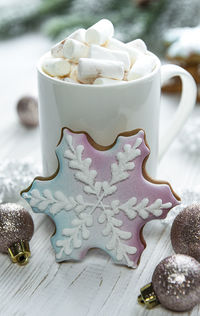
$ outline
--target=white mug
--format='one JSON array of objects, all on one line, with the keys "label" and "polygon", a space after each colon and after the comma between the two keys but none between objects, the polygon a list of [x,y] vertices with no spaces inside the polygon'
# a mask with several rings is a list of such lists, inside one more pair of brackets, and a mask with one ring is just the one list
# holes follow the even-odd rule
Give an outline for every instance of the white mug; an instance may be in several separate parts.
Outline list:
[{"label": "white mug", "polygon": [[[39,102],[39,110],[43,165],[43,172],[45,176],[49,176],[56,171],[58,164],[55,153],[55,149],[60,138],[62,127],[67,127],[75,131],[85,131],[93,138],[95,142],[101,145],[108,145],[112,144],[119,133],[139,128],[143,129],[146,133],[146,139],[151,151],[147,164],[147,171],[151,177],[155,177],[158,162],[184,123],[192,109],[195,103],[196,97],[196,85],[191,75],[183,69],[175,65],[167,65],[161,66],[159,59],[154,55],[156,62],[156,67],[151,73],[143,78],[123,83],[118,83],[114,85],[86,85],[70,83],[66,82],[50,77],[44,73],[41,67],[42,61],[45,56],[40,59],[38,66]],[[179,76],[182,81],[182,94],[179,106],[167,130],[159,142],[160,97],[162,83],[174,76]]]}]

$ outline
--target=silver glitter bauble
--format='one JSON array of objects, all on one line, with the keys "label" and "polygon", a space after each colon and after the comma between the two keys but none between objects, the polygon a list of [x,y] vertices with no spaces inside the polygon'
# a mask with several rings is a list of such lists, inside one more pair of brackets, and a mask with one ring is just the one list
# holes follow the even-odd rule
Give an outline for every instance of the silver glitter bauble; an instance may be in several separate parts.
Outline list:
[{"label": "silver glitter bauble", "polygon": [[0,252],[9,253],[13,262],[17,262],[18,264],[23,265],[27,263],[30,255],[30,251],[28,243],[32,237],[34,229],[33,221],[31,215],[21,206],[17,204],[13,203],[6,203],[4,204],[0,204]]},{"label": "silver glitter bauble", "polygon": [[38,124],[38,104],[37,100],[33,97],[29,96],[25,96],[20,99],[17,104],[17,111],[20,121],[24,126],[29,127],[36,127]]},{"label": "silver glitter bauble", "polygon": [[193,204],[193,205],[186,207],[183,211],[178,214],[173,223],[171,230],[171,240],[173,248],[176,253],[185,254],[195,258],[196,260],[200,262],[200,204]]},{"label": "silver glitter bauble", "polygon": [[152,281],[153,288],[158,299],[161,304],[168,309],[175,311],[186,311],[191,309],[200,302],[200,265],[195,259],[185,255],[177,254],[166,258],[159,263],[155,270],[153,274]]}]

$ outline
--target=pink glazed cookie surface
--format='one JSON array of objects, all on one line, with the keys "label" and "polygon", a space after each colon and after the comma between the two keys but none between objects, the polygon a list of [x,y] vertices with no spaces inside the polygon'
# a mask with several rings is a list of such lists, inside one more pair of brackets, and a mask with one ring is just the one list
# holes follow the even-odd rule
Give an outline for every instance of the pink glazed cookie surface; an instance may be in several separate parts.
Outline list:
[{"label": "pink glazed cookie surface", "polygon": [[105,147],[97,145],[85,132],[73,132],[65,127],[62,131],[61,139],[56,149],[59,165],[57,170],[53,176],[48,178],[36,178],[28,189],[22,192],[22,195],[30,205],[34,212],[44,213],[50,216],[55,223],[56,231],[51,240],[58,262],[72,260],[81,260],[90,248],[101,248],[109,254],[115,263],[135,268],[145,247],[145,243],[142,234],[142,227],[151,220],[165,218],[170,209],[179,204],[180,199],[173,191],[168,183],[154,181],[147,176],[145,170],[145,163],[150,151],[145,142],[144,130],[137,130],[120,134],[112,145]]}]

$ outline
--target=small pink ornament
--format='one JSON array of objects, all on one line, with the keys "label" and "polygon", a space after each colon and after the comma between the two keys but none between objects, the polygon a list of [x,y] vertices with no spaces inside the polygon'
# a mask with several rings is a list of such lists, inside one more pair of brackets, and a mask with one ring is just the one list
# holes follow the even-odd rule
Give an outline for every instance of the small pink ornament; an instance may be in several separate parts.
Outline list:
[{"label": "small pink ornament", "polygon": [[39,122],[38,115],[38,104],[37,100],[33,97],[29,96],[25,96],[27,97],[23,97],[18,101],[17,106],[17,111],[21,124],[29,128],[32,128],[37,126]]},{"label": "small pink ornament", "polygon": [[146,223],[152,220],[165,218],[170,209],[179,203],[179,198],[172,190],[169,184],[152,180],[147,176],[144,166],[150,150],[146,145],[144,131],[138,130],[121,134],[111,146],[104,147],[97,144],[85,133],[72,132],[65,127],[62,132],[62,136],[56,151],[59,162],[59,170],[49,178],[36,178],[28,189],[22,192],[23,196],[35,212],[48,214],[56,224],[56,232],[52,239],[52,244],[56,253],[56,258],[58,262],[66,260],[82,260],[90,248],[101,248],[109,254],[115,263],[126,265],[135,268],[145,247],[145,243],[142,234],[142,229]]}]

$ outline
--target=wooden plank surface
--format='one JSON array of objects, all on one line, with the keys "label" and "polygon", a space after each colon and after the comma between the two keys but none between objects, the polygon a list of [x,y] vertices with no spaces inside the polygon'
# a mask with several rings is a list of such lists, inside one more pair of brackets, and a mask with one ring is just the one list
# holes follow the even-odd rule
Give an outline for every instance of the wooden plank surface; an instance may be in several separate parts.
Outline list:
[{"label": "wooden plank surface", "polygon": [[[171,315],[177,315],[160,307],[149,312],[137,304],[137,296],[141,287],[151,280],[151,276],[156,266],[162,258],[173,253],[169,237],[170,228],[163,225],[158,221],[148,223],[144,229],[144,237],[147,242],[147,247],[142,255],[139,267],[134,270],[114,265],[106,254],[99,250],[91,250],[83,261],[79,263],[67,263],[59,264],[55,262],[55,256],[50,244],[50,237],[54,230],[51,220],[45,216],[32,214],[35,222],[35,233],[31,242],[32,257],[29,264],[22,268],[11,263],[6,255],[0,254],[0,288],[1,298],[0,315],[7,316],[41,315],[46,316],[56,315],[83,316],[87,315],[118,316]],[[13,158],[20,159],[31,157],[36,163],[40,163],[41,159],[40,154],[39,129],[28,131],[19,124],[15,109],[17,99],[25,94],[37,94],[37,89],[35,65],[37,60],[51,45],[47,40],[36,34],[29,34],[16,39],[0,42],[0,54],[2,63],[1,69],[0,126],[0,162]],[[170,181],[175,190],[179,193],[181,188],[197,186],[200,182],[200,157],[188,155],[187,149],[183,150],[176,139],[158,167],[158,178]],[[161,132],[165,129],[173,113],[176,109],[177,98],[166,96],[162,98],[161,121]],[[197,305],[190,313],[182,313],[182,315],[200,315],[200,309]],[[200,108],[196,107],[192,115],[200,116]]]}]

